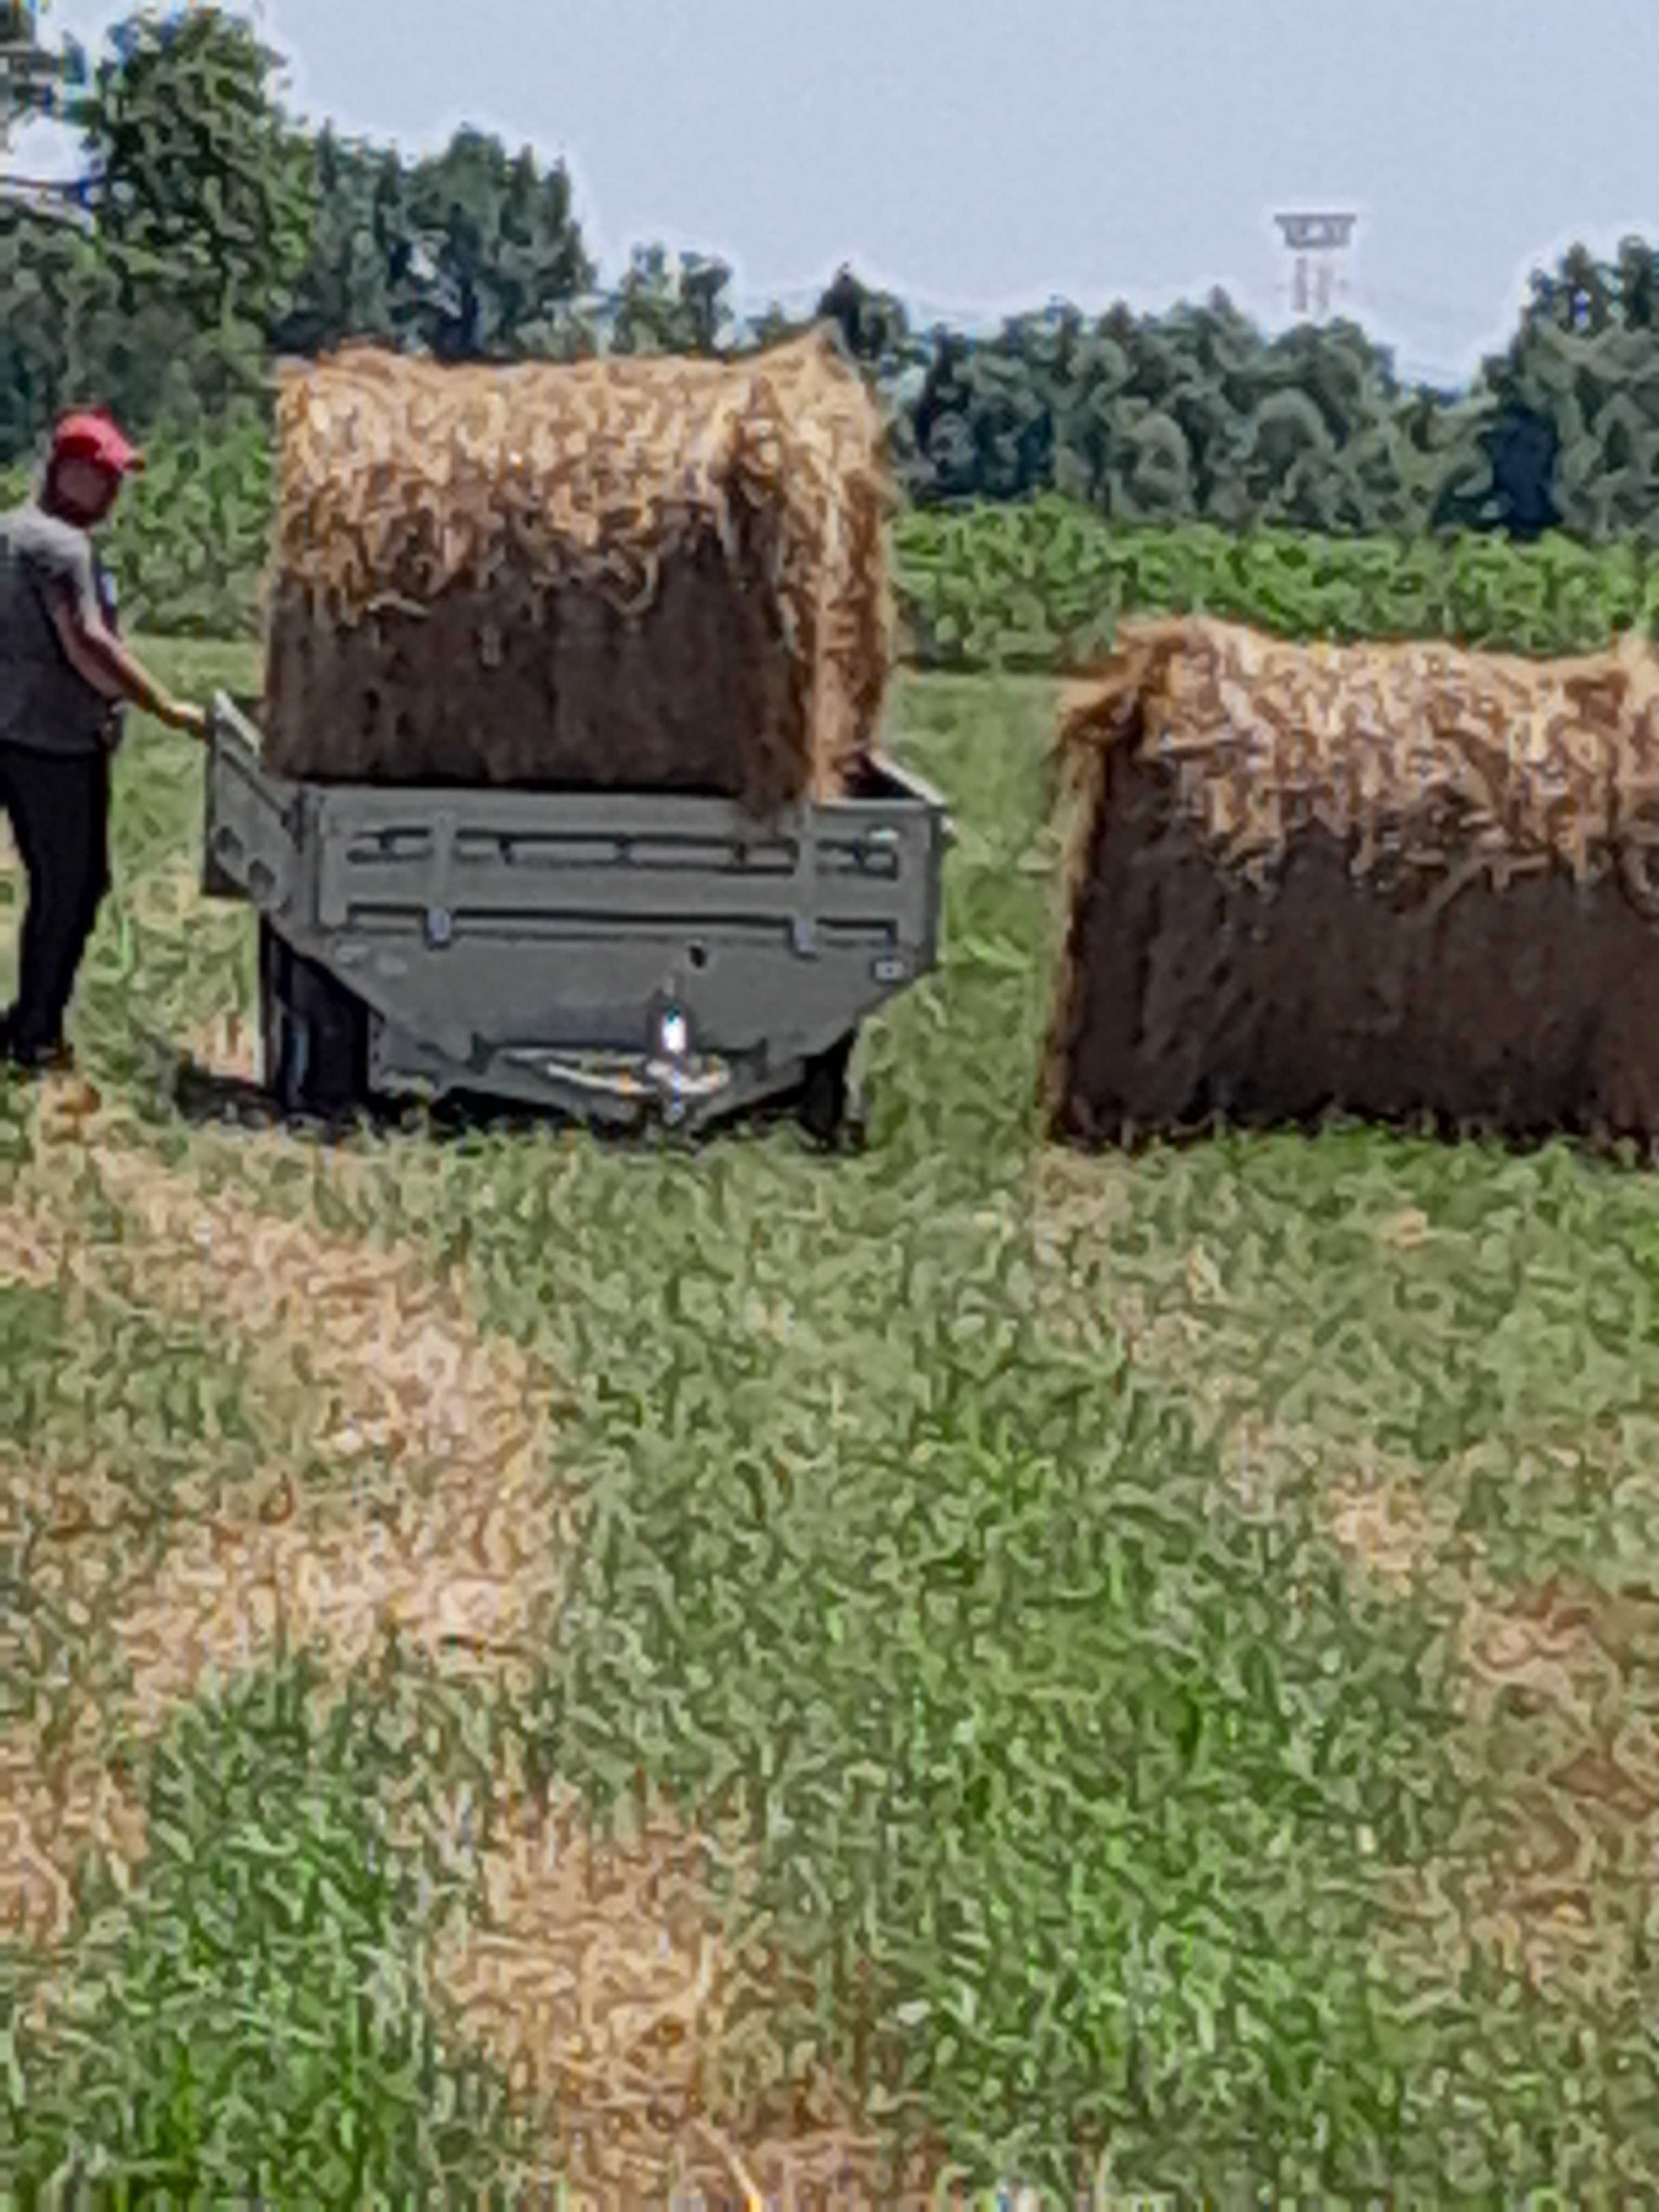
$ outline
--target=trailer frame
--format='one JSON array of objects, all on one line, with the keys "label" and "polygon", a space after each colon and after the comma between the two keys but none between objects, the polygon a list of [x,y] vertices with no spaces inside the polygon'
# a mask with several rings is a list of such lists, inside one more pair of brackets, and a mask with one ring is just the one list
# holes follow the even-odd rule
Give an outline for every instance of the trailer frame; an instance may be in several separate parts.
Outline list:
[{"label": "trailer frame", "polygon": [[258,915],[260,1020],[265,1084],[284,1112],[337,1115],[383,1095],[487,1097],[630,1128],[657,1121],[687,1133],[770,1101],[793,1100],[813,1137],[831,1144],[856,1120],[848,1067],[860,1023],[938,964],[944,856],[955,834],[946,805],[929,786],[878,752],[848,797],[799,803],[763,821],[729,799],[697,793],[291,781],[262,768],[256,724],[222,690],[210,708],[201,884],[205,895],[249,902]]}]

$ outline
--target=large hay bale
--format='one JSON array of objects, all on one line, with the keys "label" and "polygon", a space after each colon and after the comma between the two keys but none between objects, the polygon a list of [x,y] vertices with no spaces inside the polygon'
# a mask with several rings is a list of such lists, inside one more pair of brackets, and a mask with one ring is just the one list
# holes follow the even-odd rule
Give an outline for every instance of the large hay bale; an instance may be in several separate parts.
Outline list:
[{"label": "large hay bale", "polygon": [[890,499],[879,412],[856,371],[823,330],[732,364],[676,357],[447,368],[359,346],[281,378],[279,520],[268,614],[264,763],[297,779],[702,789],[739,798],[760,811],[843,790],[876,739],[891,651],[883,532]]},{"label": "large hay bale", "polygon": [[1093,1143],[1230,1121],[1307,1123],[1330,1111],[1524,1135],[1568,1131],[1649,1137],[1659,1133],[1659,894],[1651,869],[1659,836],[1659,684],[1650,648],[1628,639],[1607,654],[1543,663],[1432,644],[1298,645],[1207,619],[1126,624],[1116,651],[1063,721],[1058,753],[1074,812],[1064,876],[1067,916],[1043,1085],[1054,1133]]}]

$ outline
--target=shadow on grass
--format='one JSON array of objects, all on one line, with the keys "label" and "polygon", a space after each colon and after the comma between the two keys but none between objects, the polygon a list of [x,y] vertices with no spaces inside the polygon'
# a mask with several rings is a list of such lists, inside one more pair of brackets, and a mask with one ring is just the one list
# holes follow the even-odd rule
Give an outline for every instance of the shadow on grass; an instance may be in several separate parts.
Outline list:
[{"label": "shadow on grass", "polygon": [[422,1138],[444,1145],[481,1135],[507,1137],[584,1129],[592,1141],[616,1155],[700,1152],[713,1146],[762,1139],[786,1123],[797,1126],[804,1152],[830,1158],[861,1152],[866,1141],[862,1115],[853,1111],[835,1139],[814,1139],[799,1123],[801,1093],[787,1091],[694,1130],[678,1131],[651,1124],[639,1126],[582,1120],[552,1109],[504,1102],[498,1097],[459,1091],[436,1101],[374,1095],[334,1115],[286,1113],[263,1085],[243,1076],[211,1069],[160,1033],[135,1025],[131,1074],[144,1101],[195,1126],[215,1124],[255,1131],[281,1131],[294,1137],[332,1145],[363,1134]]},{"label": "shadow on grass", "polygon": [[1361,1138],[1374,1133],[1443,1147],[1474,1146],[1496,1156],[1521,1159],[1559,1147],[1589,1166],[1646,1173],[1659,1168],[1659,1139],[1615,1133],[1604,1125],[1541,1123],[1509,1127],[1427,1109],[1413,1113],[1364,1115],[1334,1102],[1297,1115],[1215,1109],[1190,1120],[1146,1127],[1126,1119],[1082,1117],[1067,1111],[1051,1121],[1048,1141],[1066,1152],[1085,1156],[1116,1152],[1133,1160],[1157,1151],[1188,1152],[1239,1139],[1285,1136],[1324,1140]]}]

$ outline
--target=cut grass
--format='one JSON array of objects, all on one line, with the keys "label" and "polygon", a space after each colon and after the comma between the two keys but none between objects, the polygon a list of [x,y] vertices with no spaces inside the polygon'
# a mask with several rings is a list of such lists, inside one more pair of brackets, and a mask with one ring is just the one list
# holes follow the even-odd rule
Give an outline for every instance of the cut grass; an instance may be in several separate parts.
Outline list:
[{"label": "cut grass", "polygon": [[[74,2138],[137,2188],[145,2165],[246,2196],[270,2152],[395,2197],[533,2160],[526,2096],[507,2095],[439,1976],[404,1990],[372,2033],[344,1992],[373,1989],[386,1948],[422,1958],[441,1875],[375,1808],[447,1789],[465,1736],[482,1802],[502,1760],[573,1791],[599,1835],[649,1788],[706,1834],[726,1817],[747,1845],[708,1871],[734,1959],[772,1958],[735,1984],[705,2104],[737,2147],[773,2140],[782,2084],[824,2069],[891,2139],[919,2135],[983,2184],[1013,2167],[1060,2191],[1109,2166],[1118,2189],[1443,2201],[1549,2188],[1583,2203],[1659,2189],[1650,1794],[1659,1698],[1623,1585],[1651,1577],[1659,1205],[1649,1180],[1556,1148],[1525,1158],[1351,1130],[1085,1161],[1039,1146],[1032,1093],[1046,995],[1045,685],[912,679],[900,693],[900,750],[949,794],[963,830],[949,878],[945,964],[871,1030],[872,1150],[829,1167],[781,1133],[735,1133],[684,1158],[543,1127],[313,1144],[186,1122],[157,1086],[141,1038],[197,1035],[254,1007],[251,919],[176,896],[199,832],[199,760],[139,722],[119,769],[115,895],[88,961],[76,1027],[108,1106],[87,1142],[123,1159],[106,1185],[62,1171],[23,1093],[0,1086],[0,1172],[105,1239],[161,1164],[322,1237],[407,1240],[434,1273],[462,1263],[474,1318],[560,1380],[544,1479],[574,1498],[577,1523],[558,1622],[530,1685],[442,1685],[414,1652],[375,1660],[398,1754],[374,1750],[375,1700],[347,1676],[301,1724],[278,1671],[179,1715],[167,1748],[135,1749],[150,1844],[125,1903],[91,1884],[55,1978],[92,2007],[95,2043],[21,2036],[9,2109],[19,2172],[42,2177]],[[39,1285],[0,1305],[18,1392],[10,1434],[168,1497],[168,1454],[224,1457],[238,1395],[271,1478],[295,1468],[260,1361],[303,1345],[304,1317],[222,1304],[222,1372],[208,1376],[174,1318],[100,1351],[110,1316]],[[252,687],[252,653],[146,647],[175,688]],[[396,2067],[418,2051],[453,2138],[414,2128]],[[146,1992],[158,1992],[223,2077],[185,2076]],[[238,2117],[264,2047],[277,2053],[270,2144]],[[1547,1971],[1532,1933],[1567,1916],[1578,1972]],[[1565,1873],[1522,1862],[1553,1817],[1574,1839]],[[276,1779],[255,1839],[245,1777],[268,1757]],[[13,1571],[26,1604],[47,1552],[20,1543]],[[1388,1571],[1375,1528],[1386,1483],[1398,1528]],[[409,1490],[414,1462],[384,1451],[376,1485]],[[1577,1626],[1536,1585],[1573,1576]],[[453,1909],[477,1919],[479,1887],[448,1876]],[[12,1984],[38,1990],[39,1963],[11,1952]],[[221,1930],[181,1959],[178,1929]],[[866,2202],[898,2192],[866,2165]],[[352,1889],[375,1832],[375,1882]]]},{"label": "cut grass", "polygon": [[505,2087],[491,2068],[440,2043],[422,1981],[432,1908],[421,1896],[412,1859],[389,1848],[378,1813],[403,1765],[395,1710],[365,1680],[319,1716],[308,1668],[276,1662],[243,1676],[226,1695],[184,1711],[154,1747],[148,1796],[148,1845],[141,1887],[101,1923],[89,1914],[47,2033],[53,2059],[28,2067],[15,2184],[25,2203],[55,2187],[67,2203],[95,2182],[116,2202],[293,2201],[352,2206],[420,2173],[475,2189],[499,2177],[505,2136]]}]

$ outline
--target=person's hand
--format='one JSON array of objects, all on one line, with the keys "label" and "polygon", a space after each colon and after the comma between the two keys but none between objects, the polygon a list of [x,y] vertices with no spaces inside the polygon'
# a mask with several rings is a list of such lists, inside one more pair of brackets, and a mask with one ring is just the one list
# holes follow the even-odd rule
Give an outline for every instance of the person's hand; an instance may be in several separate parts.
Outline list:
[{"label": "person's hand", "polygon": [[205,709],[191,702],[177,700],[170,700],[165,719],[169,726],[198,738],[206,735],[207,716]]}]

